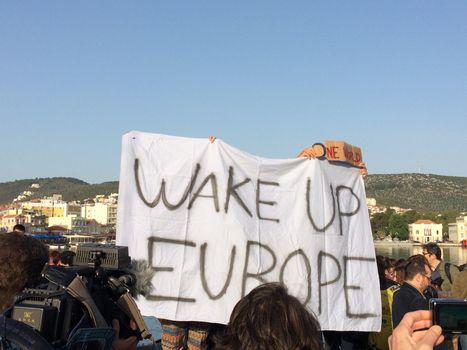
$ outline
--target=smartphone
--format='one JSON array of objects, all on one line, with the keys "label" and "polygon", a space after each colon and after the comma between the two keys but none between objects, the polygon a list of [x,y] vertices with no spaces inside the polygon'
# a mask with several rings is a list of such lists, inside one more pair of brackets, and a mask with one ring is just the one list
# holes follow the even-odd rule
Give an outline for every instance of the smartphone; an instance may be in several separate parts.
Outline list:
[{"label": "smartphone", "polygon": [[430,299],[430,310],[432,310],[432,317],[433,325],[439,325],[443,330],[443,334],[467,334],[467,300],[457,299],[440,299],[436,298],[434,299]]}]

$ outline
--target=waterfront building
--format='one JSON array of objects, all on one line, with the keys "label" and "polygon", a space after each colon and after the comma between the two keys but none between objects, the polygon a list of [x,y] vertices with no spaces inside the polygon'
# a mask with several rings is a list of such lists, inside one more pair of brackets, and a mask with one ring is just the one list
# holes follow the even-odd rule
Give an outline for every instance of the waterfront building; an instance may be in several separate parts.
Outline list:
[{"label": "waterfront building", "polygon": [[442,228],[442,224],[438,224],[430,220],[416,220],[413,224],[409,224],[409,240],[413,241],[417,241],[423,244],[430,242],[442,242],[443,240]]},{"label": "waterfront building", "polygon": [[456,222],[454,223],[450,223],[448,224],[449,234],[449,240],[455,243],[460,243],[465,240],[467,240],[467,215],[463,215],[456,218]]}]

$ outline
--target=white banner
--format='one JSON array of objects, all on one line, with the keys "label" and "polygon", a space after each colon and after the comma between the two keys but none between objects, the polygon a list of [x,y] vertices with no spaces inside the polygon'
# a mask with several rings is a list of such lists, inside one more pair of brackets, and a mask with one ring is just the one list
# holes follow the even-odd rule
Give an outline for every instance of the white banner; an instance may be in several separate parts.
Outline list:
[{"label": "white banner", "polygon": [[131,132],[123,136],[118,212],[117,244],[128,246],[132,260],[145,260],[152,275],[151,291],[137,302],[143,314],[171,320],[227,323],[232,309],[241,297],[261,283],[279,281],[286,285],[290,293],[296,296],[314,312],[324,330],[378,331],[381,323],[381,305],[376,263],[363,182],[357,168],[331,164],[327,160],[289,159],[269,159],[253,156],[230,146],[218,139],[213,144],[206,139],[194,139],[136,132]]}]

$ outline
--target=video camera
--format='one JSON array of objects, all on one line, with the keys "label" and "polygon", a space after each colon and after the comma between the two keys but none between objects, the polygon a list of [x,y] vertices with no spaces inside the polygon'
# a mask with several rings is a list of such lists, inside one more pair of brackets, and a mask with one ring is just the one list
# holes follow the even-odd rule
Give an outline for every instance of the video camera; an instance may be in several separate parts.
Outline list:
[{"label": "video camera", "polygon": [[[83,244],[78,247],[73,265],[69,267],[46,265],[42,272],[44,283],[32,289],[25,289],[16,299],[15,304],[0,316],[0,337],[5,341],[11,341],[32,349],[56,349],[60,348],[73,349],[87,348],[92,349],[110,349],[115,333],[111,327],[113,318],[120,322],[120,335],[123,339],[133,335],[140,339],[147,339],[152,337],[130,293],[130,287],[135,284],[135,276],[130,272],[131,262],[127,247],[96,244]],[[130,328],[130,319],[136,323],[136,331]]]}]

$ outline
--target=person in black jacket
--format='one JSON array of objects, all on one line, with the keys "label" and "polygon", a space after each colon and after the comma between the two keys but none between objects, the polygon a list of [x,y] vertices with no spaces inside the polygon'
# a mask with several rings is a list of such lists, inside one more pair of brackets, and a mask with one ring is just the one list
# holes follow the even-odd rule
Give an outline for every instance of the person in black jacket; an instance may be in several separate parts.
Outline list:
[{"label": "person in black jacket", "polygon": [[429,300],[424,296],[423,292],[431,283],[431,277],[432,271],[428,262],[422,255],[416,255],[409,258],[405,267],[405,277],[404,282],[398,291],[395,292],[392,307],[392,315],[393,327],[397,327],[400,322],[406,313],[419,310],[429,310]]}]

